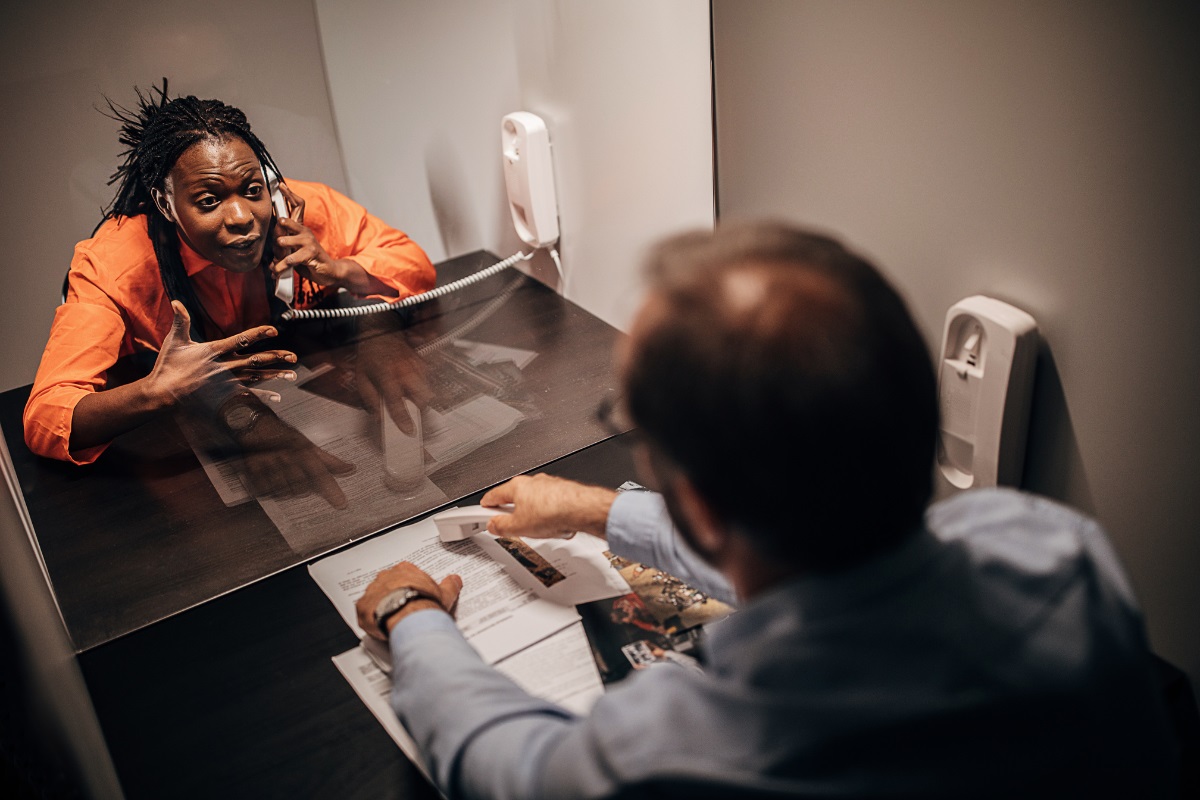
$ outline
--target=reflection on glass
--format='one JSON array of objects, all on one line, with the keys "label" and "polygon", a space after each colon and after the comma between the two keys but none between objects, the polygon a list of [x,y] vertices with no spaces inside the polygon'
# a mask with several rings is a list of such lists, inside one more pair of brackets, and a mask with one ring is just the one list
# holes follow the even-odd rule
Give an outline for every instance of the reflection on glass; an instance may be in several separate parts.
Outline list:
[{"label": "reflection on glass", "polygon": [[[179,422],[217,493],[228,507],[256,500],[294,552],[305,554],[379,530],[405,517],[445,503],[451,498],[438,485],[439,473],[480,448],[512,432],[524,421],[542,416],[525,388],[523,370],[539,355],[535,351],[464,337],[487,321],[511,294],[516,281],[451,330],[425,342],[422,327],[391,313],[357,320],[344,332],[348,345],[316,348],[296,365],[296,382],[274,380],[255,387],[258,396],[277,395],[277,401],[218,415],[218,425],[204,409]],[[239,425],[245,428],[230,436],[230,429]]]},{"label": "reflection on glass", "polygon": [[381,445],[384,467],[384,483],[388,489],[404,497],[413,497],[426,478],[423,440],[423,428],[420,409],[407,397],[403,401],[407,416],[407,425],[403,425],[403,420],[397,421],[386,405],[381,408]]}]

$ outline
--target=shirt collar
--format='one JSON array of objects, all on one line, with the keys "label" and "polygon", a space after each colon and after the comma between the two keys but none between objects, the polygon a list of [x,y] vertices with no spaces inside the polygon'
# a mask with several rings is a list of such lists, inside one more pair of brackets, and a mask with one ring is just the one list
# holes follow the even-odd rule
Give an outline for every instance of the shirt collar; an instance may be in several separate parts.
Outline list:
[{"label": "shirt collar", "polygon": [[191,248],[186,242],[181,235],[177,233],[182,261],[185,269],[186,274],[190,277],[212,266],[212,262],[206,259]]}]

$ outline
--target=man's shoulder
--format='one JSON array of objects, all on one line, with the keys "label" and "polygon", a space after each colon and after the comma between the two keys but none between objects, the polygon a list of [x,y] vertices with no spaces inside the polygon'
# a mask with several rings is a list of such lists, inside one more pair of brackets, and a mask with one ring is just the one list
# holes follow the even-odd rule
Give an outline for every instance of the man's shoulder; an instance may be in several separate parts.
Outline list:
[{"label": "man's shoulder", "polygon": [[981,579],[995,583],[1017,579],[1030,589],[1045,581],[1044,589],[1084,573],[1100,573],[1126,591],[1125,580],[1106,536],[1098,522],[1079,511],[1045,497],[1006,488],[988,488],[964,492],[930,506],[926,516],[926,525],[940,541],[955,547],[974,567]]},{"label": "man's shoulder", "polygon": [[957,580],[971,584],[975,608],[981,618],[997,631],[1021,632],[1019,638],[1056,640],[1051,649],[1067,655],[1066,641],[1082,641],[1104,629],[1106,640],[1124,642],[1125,656],[1144,648],[1136,599],[1116,553],[1100,523],[1081,512],[1047,498],[1010,489],[983,489],[964,493],[931,506],[926,516],[927,527],[957,556]]},{"label": "man's shoulder", "polygon": [[1057,537],[1104,536],[1100,526],[1094,519],[1077,510],[1042,496],[1007,488],[988,488],[967,491],[933,504],[926,513],[926,524],[943,541],[960,540],[983,542],[998,539],[1028,539],[1035,542],[1050,543]]}]

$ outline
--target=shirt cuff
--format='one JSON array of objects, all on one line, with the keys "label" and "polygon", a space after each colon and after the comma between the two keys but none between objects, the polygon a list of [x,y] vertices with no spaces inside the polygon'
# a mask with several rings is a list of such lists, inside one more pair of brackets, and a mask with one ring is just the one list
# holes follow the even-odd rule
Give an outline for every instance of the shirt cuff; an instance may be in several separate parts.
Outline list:
[{"label": "shirt cuff", "polygon": [[653,565],[655,533],[672,530],[673,526],[661,494],[649,491],[631,490],[618,493],[609,511],[605,533],[611,551],[621,556],[640,563]]},{"label": "shirt cuff", "polygon": [[392,629],[390,633],[390,643],[393,653],[405,647],[414,640],[421,638],[431,632],[443,632],[452,631],[461,635],[452,617],[447,613],[439,609],[427,608],[412,612],[399,621]]},{"label": "shirt cuff", "polygon": [[627,559],[661,570],[726,603],[736,603],[735,594],[727,579],[717,570],[696,554],[676,532],[663,498],[659,493],[647,491],[631,490],[618,493],[610,510],[606,528],[606,537],[610,551]]}]

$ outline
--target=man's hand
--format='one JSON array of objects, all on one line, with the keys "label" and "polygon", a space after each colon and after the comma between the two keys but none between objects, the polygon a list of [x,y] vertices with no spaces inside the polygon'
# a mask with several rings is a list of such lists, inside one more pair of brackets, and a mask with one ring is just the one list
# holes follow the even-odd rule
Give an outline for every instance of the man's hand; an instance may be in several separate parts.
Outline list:
[{"label": "man's hand", "polygon": [[[425,596],[410,601],[387,620],[388,630],[409,614],[422,609],[440,609],[449,612],[454,608],[463,585],[461,577],[456,574],[449,575],[439,583],[411,562],[402,562],[379,573],[356,603],[357,620],[359,625],[370,637],[386,641],[385,637],[376,624],[374,613],[380,602],[384,597],[394,591],[405,588],[413,588],[422,592]],[[436,597],[436,601],[426,597]]]},{"label": "man's hand", "polygon": [[278,335],[276,329],[269,325],[259,326],[227,338],[210,342],[193,342],[190,335],[191,316],[180,301],[172,301],[174,319],[150,373],[146,378],[148,391],[164,399],[164,404],[170,406],[187,397],[212,380],[227,376],[249,384],[277,378],[294,379],[295,373],[285,365],[297,362],[295,354],[284,350],[272,350],[248,354],[242,352],[258,342]]},{"label": "man's hand", "polygon": [[494,535],[504,537],[550,538],[582,531],[603,538],[610,508],[616,496],[616,492],[602,487],[592,486],[542,474],[531,476],[519,476],[487,492],[481,499],[481,505],[488,506],[514,505],[510,515],[498,515],[489,520],[488,531]]}]

